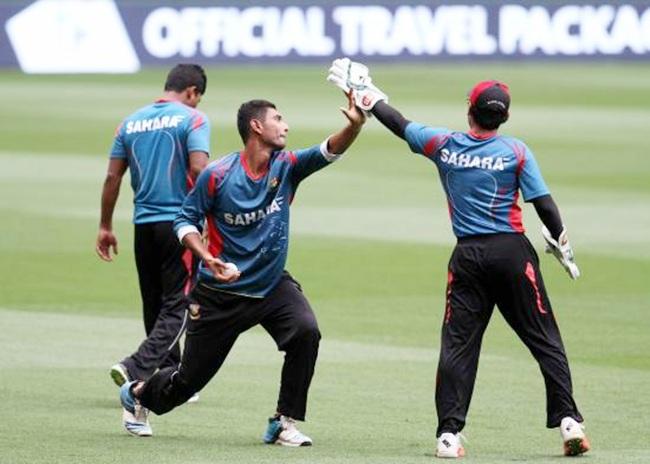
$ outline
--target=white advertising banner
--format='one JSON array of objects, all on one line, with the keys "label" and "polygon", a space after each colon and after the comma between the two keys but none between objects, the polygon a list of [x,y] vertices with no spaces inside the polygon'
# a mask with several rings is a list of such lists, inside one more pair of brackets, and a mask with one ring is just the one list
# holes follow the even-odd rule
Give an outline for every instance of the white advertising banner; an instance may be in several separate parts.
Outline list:
[{"label": "white advertising banner", "polygon": [[18,65],[26,72],[132,72],[147,64],[162,64],[185,60],[208,64],[263,61],[324,61],[343,55],[365,60],[487,59],[589,59],[612,58],[646,60],[650,55],[650,2],[613,3],[487,2],[466,3],[420,2],[382,2],[362,4],[304,2],[294,5],[237,6],[216,2],[214,6],[207,2],[144,3],[122,2],[115,0],[39,0],[26,6],[0,6],[10,48],[0,45],[0,66]]}]

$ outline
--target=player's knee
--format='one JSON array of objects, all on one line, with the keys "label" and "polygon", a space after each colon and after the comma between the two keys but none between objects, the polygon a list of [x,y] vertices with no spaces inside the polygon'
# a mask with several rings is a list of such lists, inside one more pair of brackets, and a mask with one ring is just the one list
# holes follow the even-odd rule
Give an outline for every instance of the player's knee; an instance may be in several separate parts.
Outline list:
[{"label": "player's knee", "polygon": [[292,340],[301,344],[310,344],[318,346],[321,336],[321,334],[315,319],[311,318],[305,318],[297,323]]}]

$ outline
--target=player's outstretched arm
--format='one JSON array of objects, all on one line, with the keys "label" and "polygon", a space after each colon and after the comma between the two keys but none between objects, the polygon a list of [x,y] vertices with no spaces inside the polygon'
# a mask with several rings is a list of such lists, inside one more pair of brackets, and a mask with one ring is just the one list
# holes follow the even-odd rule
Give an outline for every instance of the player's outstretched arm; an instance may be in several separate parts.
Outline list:
[{"label": "player's outstretched arm", "polygon": [[102,192],[101,203],[101,211],[99,229],[96,241],[96,252],[100,259],[107,261],[112,261],[111,249],[117,256],[118,252],[118,244],[117,239],[112,230],[112,222],[114,210],[119,194],[122,178],[128,166],[127,161],[121,158],[111,158],[109,164]]},{"label": "player's outstretched arm", "polygon": [[374,107],[371,112],[379,121],[395,135],[405,140],[406,139],[405,132],[406,128],[411,121],[408,120],[397,110],[384,101],[379,101]]},{"label": "player's outstretched arm", "polygon": [[343,129],[331,135],[328,139],[327,147],[329,152],[335,154],[341,154],[345,152],[354,141],[361,130],[366,120],[366,116],[355,104],[352,91],[348,91],[347,95],[348,101],[347,108],[341,107],[340,109],[347,119],[348,123]]}]

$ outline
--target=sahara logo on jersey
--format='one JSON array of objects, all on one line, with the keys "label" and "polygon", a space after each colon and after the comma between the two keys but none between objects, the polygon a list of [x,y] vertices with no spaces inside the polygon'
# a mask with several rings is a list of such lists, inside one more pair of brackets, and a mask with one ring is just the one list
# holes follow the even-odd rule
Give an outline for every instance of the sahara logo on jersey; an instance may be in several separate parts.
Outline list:
[{"label": "sahara logo on jersey", "polygon": [[277,197],[268,205],[264,208],[261,208],[257,210],[246,213],[239,213],[235,214],[231,213],[224,213],[224,219],[227,225],[246,226],[260,221],[269,215],[281,211],[281,206],[283,203],[283,197]]},{"label": "sahara logo on jersey", "polygon": [[171,116],[166,116],[132,121],[128,121],[126,125],[126,134],[153,131],[168,128],[175,128],[182,122],[185,117],[184,115],[175,115]]},{"label": "sahara logo on jersey", "polygon": [[456,153],[445,148],[440,151],[440,158],[442,162],[459,167],[476,168],[503,171],[505,168],[505,162],[507,162],[507,157],[497,157],[493,158],[489,157],[483,157],[476,155],[473,156],[461,153]]}]

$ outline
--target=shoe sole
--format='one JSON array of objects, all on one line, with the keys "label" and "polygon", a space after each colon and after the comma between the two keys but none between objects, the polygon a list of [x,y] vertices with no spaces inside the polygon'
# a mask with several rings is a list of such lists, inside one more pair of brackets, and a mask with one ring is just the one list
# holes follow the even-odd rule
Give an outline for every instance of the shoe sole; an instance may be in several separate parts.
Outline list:
[{"label": "shoe sole", "polygon": [[125,430],[131,435],[137,437],[150,437],[154,434],[151,431],[147,432],[137,432],[129,430],[125,425]]},{"label": "shoe sole", "polygon": [[576,438],[568,440],[564,444],[564,452],[565,456],[577,456],[586,452],[590,450],[590,444],[587,438],[585,437],[583,438]]},{"label": "shoe sole", "polygon": [[448,458],[450,459],[461,458],[465,456],[465,451],[463,447],[458,448],[458,454],[456,455],[451,454],[443,453],[436,451],[436,457],[439,458]]},{"label": "shoe sole", "polygon": [[312,446],[312,442],[295,443],[287,442],[280,440],[276,440],[274,444],[289,447],[307,447]]},{"label": "shoe sole", "polygon": [[110,370],[110,376],[114,382],[118,387],[120,387],[129,380],[125,372],[119,367],[112,367]]}]

